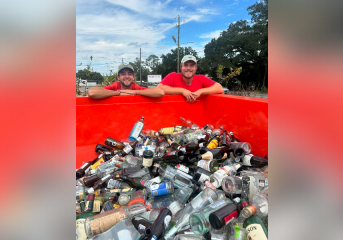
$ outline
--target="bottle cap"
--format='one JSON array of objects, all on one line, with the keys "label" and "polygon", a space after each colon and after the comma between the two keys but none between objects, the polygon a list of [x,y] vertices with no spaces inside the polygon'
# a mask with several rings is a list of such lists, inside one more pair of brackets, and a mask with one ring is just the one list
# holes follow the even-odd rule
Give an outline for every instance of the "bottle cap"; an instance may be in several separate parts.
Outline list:
[{"label": "bottle cap", "polygon": [[153,158],[154,153],[150,150],[145,150],[143,153],[143,157],[146,158]]},{"label": "bottle cap", "polygon": [[123,206],[123,205],[127,205],[129,203],[130,199],[130,197],[126,194],[121,194],[118,199],[118,203]]}]

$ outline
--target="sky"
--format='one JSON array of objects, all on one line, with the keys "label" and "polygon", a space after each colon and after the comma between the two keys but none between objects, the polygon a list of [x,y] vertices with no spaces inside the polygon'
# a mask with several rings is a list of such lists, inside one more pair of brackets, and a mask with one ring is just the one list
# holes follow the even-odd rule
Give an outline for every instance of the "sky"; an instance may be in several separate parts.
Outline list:
[{"label": "sky", "polygon": [[147,0],[76,0],[76,72],[90,64],[90,56],[94,57],[91,64],[93,71],[100,73],[104,76],[108,76],[111,70],[116,73],[119,64],[131,62],[140,57],[140,47],[142,52],[142,62],[151,54],[160,55],[168,53],[177,46],[172,37],[173,35],[177,38],[178,34],[177,23],[180,15],[180,47],[191,47],[198,52],[199,57],[204,57],[204,47],[213,38],[217,38],[221,32],[227,29],[230,23],[240,20],[252,20],[246,9],[258,1],[256,0],[163,0],[159,1]]}]

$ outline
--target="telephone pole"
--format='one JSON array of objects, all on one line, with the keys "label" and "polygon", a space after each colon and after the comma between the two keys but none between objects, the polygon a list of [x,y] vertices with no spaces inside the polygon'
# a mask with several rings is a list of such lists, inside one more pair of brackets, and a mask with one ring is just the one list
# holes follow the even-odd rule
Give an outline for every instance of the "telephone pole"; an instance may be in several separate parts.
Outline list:
[{"label": "telephone pole", "polygon": [[140,50],[140,85],[142,85],[141,71],[141,47]]},{"label": "telephone pole", "polygon": [[180,61],[179,60],[179,46],[180,32],[180,17],[178,14],[178,41],[177,56],[177,73],[179,73],[180,66],[179,65]]}]

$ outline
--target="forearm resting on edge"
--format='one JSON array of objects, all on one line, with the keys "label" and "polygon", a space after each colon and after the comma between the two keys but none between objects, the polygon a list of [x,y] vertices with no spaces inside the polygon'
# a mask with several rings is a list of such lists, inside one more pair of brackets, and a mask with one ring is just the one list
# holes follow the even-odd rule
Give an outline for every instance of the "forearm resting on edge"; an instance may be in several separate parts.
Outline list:
[{"label": "forearm resting on edge", "polygon": [[121,93],[118,91],[108,90],[101,87],[94,87],[88,91],[88,97],[92,98],[93,99],[100,99],[113,96],[117,96]]},{"label": "forearm resting on edge", "polygon": [[168,85],[158,84],[158,87],[163,90],[165,94],[169,95],[173,95],[182,94],[184,90],[183,88],[174,87],[166,86]]},{"label": "forearm resting on edge", "polygon": [[156,97],[162,97],[164,96],[164,92],[161,88],[155,87],[153,88],[142,90],[136,90],[136,94],[139,95],[143,96]]},{"label": "forearm resting on edge", "polygon": [[204,88],[202,89],[202,93],[203,95],[214,94],[221,94],[225,91],[224,90],[220,84],[218,83],[216,83],[210,87],[206,88]]}]

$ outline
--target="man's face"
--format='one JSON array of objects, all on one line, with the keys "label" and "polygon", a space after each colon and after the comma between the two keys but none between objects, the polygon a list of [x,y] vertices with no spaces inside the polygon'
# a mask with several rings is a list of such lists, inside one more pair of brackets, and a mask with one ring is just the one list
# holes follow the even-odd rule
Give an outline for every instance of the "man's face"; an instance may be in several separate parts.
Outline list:
[{"label": "man's face", "polygon": [[193,61],[188,61],[184,63],[182,63],[180,69],[181,67],[181,72],[184,78],[191,78],[195,75],[197,67],[196,63]]},{"label": "man's face", "polygon": [[132,84],[134,80],[134,74],[132,70],[130,69],[125,69],[127,68],[123,69],[119,72],[117,77],[121,84],[126,87],[130,87]]}]

